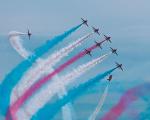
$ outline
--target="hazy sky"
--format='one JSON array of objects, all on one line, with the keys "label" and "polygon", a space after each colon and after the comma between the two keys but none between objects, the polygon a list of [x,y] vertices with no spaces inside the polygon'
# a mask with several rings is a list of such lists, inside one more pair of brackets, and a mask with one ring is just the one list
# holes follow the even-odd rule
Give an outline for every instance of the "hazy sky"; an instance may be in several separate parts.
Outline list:
[{"label": "hazy sky", "polygon": [[[140,65],[144,66],[141,61],[145,60],[145,66],[143,69],[148,65],[146,64],[150,58],[149,54],[150,48],[149,50],[150,39],[149,41],[150,35],[149,33],[150,29],[150,25],[149,23],[150,19],[150,15],[149,13],[150,9],[149,4],[150,6],[150,0],[73,0],[37,0],[27,0],[23,1],[19,0],[13,0],[13,2],[8,0],[0,0],[0,35],[5,35],[4,40],[0,40],[0,54],[3,54],[3,58],[1,58],[1,61],[4,61],[10,57],[5,53],[12,54],[9,50],[5,50],[7,46],[4,49],[4,43],[9,43],[5,41],[8,39],[7,35],[9,31],[14,30],[20,31],[22,32],[26,32],[28,26],[34,35],[56,35],[80,23],[81,22],[80,18],[83,17],[89,19],[89,24],[100,28],[102,32],[111,35],[113,43],[111,45],[119,49],[119,58],[124,59],[121,61],[129,62],[128,66],[132,65],[131,64],[136,66],[135,60],[139,61]],[[83,35],[82,32],[87,33],[89,29],[85,26],[84,29],[79,30],[75,35],[73,39],[77,38]],[[28,45],[30,45],[34,48],[32,43],[33,39],[29,42],[28,40]],[[7,65],[2,62],[1,63],[3,65]],[[79,35],[80,31],[82,35]],[[45,38],[49,40],[49,37]],[[12,64],[11,62],[6,64]]]},{"label": "hazy sky", "polygon": [[[150,16],[149,12],[150,10],[150,0],[52,0],[14,0],[12,1],[8,0],[0,0],[0,34],[6,34],[12,30],[25,31],[29,27],[35,35],[47,35],[61,32],[70,27],[79,23],[80,21],[80,16],[88,19],[90,24],[102,28],[103,30],[112,32],[116,31],[117,33],[121,30],[125,30],[127,32],[130,28],[134,33],[134,30],[141,34],[145,35],[145,31],[150,30],[150,24],[149,26]],[[144,33],[141,32],[145,29]]]},{"label": "hazy sky", "polygon": [[[125,89],[124,84],[131,86],[133,82],[137,85],[137,80],[141,82],[149,81],[150,59],[150,54],[149,56],[150,49],[149,45],[150,45],[150,0],[52,0],[0,0],[0,35],[6,35],[0,38],[0,55],[2,55],[0,65],[4,69],[0,69],[0,79],[4,78],[6,74],[16,66],[22,59],[10,45],[8,41],[7,35],[9,31],[15,30],[23,32],[26,32],[27,28],[30,28],[33,34],[34,35],[45,36],[50,35],[56,35],[80,23],[81,22],[80,18],[82,17],[89,20],[89,24],[100,28],[102,32],[111,35],[113,43],[110,45],[118,49],[119,57],[114,59],[114,57],[109,59],[110,63],[109,65],[113,65],[116,60],[119,62],[124,64],[125,71],[121,73],[120,70],[114,77],[115,80],[112,84],[112,91],[116,86],[116,82],[121,83],[117,87],[123,86],[122,89]],[[29,46],[34,48],[37,42],[41,41],[46,38],[42,38],[36,37],[39,38],[35,40],[34,36],[31,40],[32,41],[24,40],[27,45],[29,50]],[[91,44],[93,44],[93,41],[89,41],[82,46],[82,50]],[[77,37],[82,37],[78,33],[74,33],[77,35],[72,37],[74,41]],[[101,52],[97,51],[91,54],[95,55],[99,56]],[[83,32],[87,32],[89,30],[85,27],[82,31],[77,31],[82,33]],[[94,76],[93,72],[97,69],[93,68],[95,69],[89,74]],[[109,67],[107,62],[102,65]],[[101,65],[97,65],[98,71]],[[84,62],[85,58],[84,59],[80,62]],[[86,57],[90,60],[92,58]],[[64,44],[61,44],[61,48]],[[9,60],[11,57],[11,63]],[[78,64],[79,66],[79,62],[73,66]],[[108,95],[108,101],[110,98]],[[114,96],[118,99],[119,97]],[[97,40],[96,38],[92,40]]]}]

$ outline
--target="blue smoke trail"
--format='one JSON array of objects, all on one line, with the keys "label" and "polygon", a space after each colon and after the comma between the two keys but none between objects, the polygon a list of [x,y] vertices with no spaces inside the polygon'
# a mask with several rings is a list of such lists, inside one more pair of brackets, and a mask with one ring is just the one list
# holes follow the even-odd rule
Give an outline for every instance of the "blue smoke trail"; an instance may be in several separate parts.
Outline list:
[{"label": "blue smoke trail", "polygon": [[140,114],[137,118],[139,119],[137,120],[149,120],[150,118],[150,106],[148,106],[145,111],[144,111],[141,113]]},{"label": "blue smoke trail", "polygon": [[84,92],[90,87],[94,87],[94,85],[108,75],[116,69],[116,68],[109,70],[105,72],[102,74],[100,74],[84,83],[75,88],[72,89],[68,91],[68,94],[62,98],[57,100],[53,103],[52,104],[48,103],[35,114],[31,119],[32,120],[48,120],[53,118],[54,116],[61,108],[62,107],[69,102],[72,101],[79,96]]},{"label": "blue smoke trail", "polygon": [[37,59],[47,52],[48,52],[48,50],[55,46],[57,44],[62,41],[68,36],[72,33],[76,31],[82,24],[79,24],[81,25],[76,26],[62,34],[55,37],[50,40],[48,40],[45,44],[34,50],[34,54],[28,57],[29,58],[25,60],[16,66],[5,78],[1,84],[0,89],[0,113],[4,115],[5,115],[9,106],[10,100],[11,92],[13,88],[18,82],[24,74],[32,65]]}]

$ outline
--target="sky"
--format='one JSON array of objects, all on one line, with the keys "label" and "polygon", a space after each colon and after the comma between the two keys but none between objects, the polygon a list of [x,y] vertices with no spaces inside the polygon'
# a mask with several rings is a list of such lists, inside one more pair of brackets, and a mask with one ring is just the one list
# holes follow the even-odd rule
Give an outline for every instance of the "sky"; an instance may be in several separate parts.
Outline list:
[{"label": "sky", "polygon": [[[113,41],[111,45],[113,47],[118,48],[119,57],[114,56],[105,61],[104,64],[98,65],[90,73],[80,77],[85,80],[99,73],[100,67],[104,70],[108,69],[114,66],[113,62],[117,61],[123,63],[125,71],[123,72],[117,71],[114,76],[114,80],[112,83],[110,90],[113,94],[109,95],[106,104],[112,106],[119,100],[124,91],[137,85],[138,84],[146,82],[150,80],[149,75],[150,67],[150,54],[149,56],[150,49],[149,47],[150,43],[150,33],[149,35],[150,27],[150,13],[149,15],[150,7],[150,0],[52,0],[26,0],[22,1],[18,0],[14,0],[10,2],[9,0],[0,0],[0,50],[1,60],[0,65],[2,69],[0,69],[0,80],[3,80],[6,74],[10,72],[15,66],[23,60],[10,45],[8,41],[8,36],[7,36],[10,31],[15,30],[22,32],[26,32],[28,27],[32,32],[33,36],[31,41],[25,40],[28,38],[24,38],[24,43],[26,48],[31,51],[35,48],[39,46],[51,37],[60,33],[80,23],[81,23],[80,17],[82,17],[89,20],[89,25],[99,27],[101,32],[111,36]],[[68,38],[66,39],[67,40],[53,49],[57,49],[66,45],[69,40],[74,40],[87,33],[92,30],[86,26]],[[101,39],[97,36],[94,36],[91,40],[75,51],[70,54],[70,57],[92,44],[94,40]],[[74,67],[92,59],[87,56],[83,59],[82,59],[70,67],[64,72],[62,74],[66,73]],[[83,106],[87,105],[85,101],[86,95],[85,99],[84,97],[80,100],[75,103],[76,105],[78,102],[77,113],[80,113],[80,106],[78,105],[82,103]],[[146,103],[142,101],[132,106],[138,109],[139,103],[146,107]],[[98,57],[101,53],[98,51],[94,51],[93,54],[94,57]],[[94,94],[95,100],[92,104],[97,103],[98,97]],[[104,54],[106,51],[110,45],[107,44],[104,48]],[[118,94],[114,89],[114,86],[117,91],[122,91],[116,97],[114,94]],[[62,60],[59,65],[68,59],[69,57]],[[106,107],[104,112],[108,111],[110,107]],[[109,99],[115,99],[110,103]],[[91,108],[88,112],[88,116],[91,111]],[[104,113],[100,113],[101,116]],[[100,86],[103,88],[105,86]]]},{"label": "sky", "polygon": [[127,34],[135,34],[134,32],[135,28],[140,35],[145,35],[147,33],[142,33],[141,30],[148,31],[150,26],[148,24],[150,20],[149,10],[150,10],[149,6],[150,2],[149,0],[112,0],[75,0],[48,0],[38,0],[40,1],[34,0],[28,0],[22,1],[18,0],[14,0],[11,2],[8,0],[0,0],[1,4],[0,5],[0,19],[1,17],[0,26],[1,26],[0,30],[0,34],[6,35],[9,31],[14,30],[26,31],[27,28],[30,28],[35,35],[52,35],[62,31],[71,26],[79,23],[81,17],[89,19],[89,24],[94,26],[99,27],[106,32],[114,32],[114,29],[119,35],[118,31],[122,30],[126,31],[131,28],[131,33]]},{"label": "sky", "polygon": [[[63,1],[57,0],[38,0],[40,1],[34,0],[25,0],[27,1],[14,0],[11,2],[7,0],[0,0],[1,4],[0,5],[0,35],[4,36],[0,41],[0,48],[3,55],[2,61],[5,61],[5,59],[9,59],[9,55],[10,53],[12,58],[12,53],[9,51],[5,51],[5,49],[11,47],[8,43],[5,39],[8,39],[8,33],[13,30],[21,31],[22,32],[26,32],[28,27],[30,28],[34,36],[49,36],[37,41],[30,41],[31,42],[23,41],[28,44],[26,45],[32,49],[40,45],[39,42],[48,39],[52,36],[59,34],[75,25],[79,24],[81,22],[80,18],[82,17],[89,20],[89,25],[101,28],[100,29],[101,33],[106,34],[111,36],[113,41],[112,46],[118,48],[120,53],[120,57],[123,61],[128,62],[127,67],[131,65],[136,66],[135,60],[140,65],[143,67],[145,64],[149,64],[148,60],[150,56],[149,55],[149,47],[150,41],[149,43],[150,33],[149,35],[150,27],[149,23],[150,19],[150,13],[149,15],[150,7],[149,8],[150,0],[110,0],[81,0],[61,0]],[[77,38],[90,31],[90,28],[83,27],[81,30],[72,36],[73,39]],[[96,40],[100,38],[97,37],[92,39]],[[4,74],[3,70],[0,72]],[[7,44],[9,45],[4,45],[3,43]],[[144,60],[144,63],[140,62]],[[33,46],[32,42],[35,44]],[[11,66],[10,63],[7,64]],[[4,63],[1,64],[4,65]]]}]

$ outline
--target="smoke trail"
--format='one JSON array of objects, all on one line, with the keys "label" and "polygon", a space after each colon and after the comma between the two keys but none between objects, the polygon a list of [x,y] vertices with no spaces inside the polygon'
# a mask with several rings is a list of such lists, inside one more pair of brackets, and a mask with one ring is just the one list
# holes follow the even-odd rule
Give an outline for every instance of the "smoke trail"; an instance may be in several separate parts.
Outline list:
[{"label": "smoke trail", "polygon": [[[42,85],[46,83],[50,80],[51,80],[52,77],[57,74],[63,70],[68,66],[72,64],[76,61],[88,53],[85,51],[83,51],[81,52],[75,56],[73,57],[69,60],[63,64],[54,71],[42,79],[41,79],[36,83],[29,88],[14,104],[10,106],[8,112],[7,111],[7,116],[10,116],[10,112],[12,112],[14,114],[18,109],[29,97],[33,95],[33,93],[35,93],[38,89],[42,87]],[[97,48],[97,45],[96,44],[92,46],[87,49],[88,51],[92,51],[93,49]],[[104,40],[100,43],[102,43],[107,40]]]},{"label": "smoke trail", "polygon": [[137,116],[137,119],[140,120],[149,120],[150,118],[150,106],[148,104],[148,107],[141,113]]},{"label": "smoke trail", "polygon": [[[85,92],[88,88],[93,87],[94,87],[95,84],[99,82],[105,77],[115,70],[116,68],[109,70],[105,72],[102,74],[100,74],[84,83],[79,85],[79,86],[68,91],[68,95],[65,96],[61,99],[56,100],[55,102],[51,104],[49,103],[48,103],[35,114],[35,116],[33,116],[31,120],[39,120],[43,119],[45,120],[52,119],[54,116],[60,109],[62,107],[69,102],[74,100],[76,98],[83,94],[83,92]],[[45,114],[46,113],[48,114]]]},{"label": "smoke trail", "polygon": [[[79,59],[85,55],[86,55],[86,51],[83,51],[81,52],[75,56],[73,57],[69,60],[63,64],[54,71],[42,79],[41,79],[33,85],[19,98],[14,104],[10,106],[8,111],[7,116],[9,118],[11,113],[9,112],[12,112],[14,114],[18,109],[29,97],[33,95],[33,93],[35,93],[38,89],[42,87],[42,85],[46,83],[50,80],[51,80],[52,77],[57,74],[63,70],[68,66],[72,64]],[[96,46],[98,45],[94,45],[90,47],[86,50],[90,51],[98,47]],[[106,40],[102,41],[103,42]]]},{"label": "smoke trail", "polygon": [[22,45],[22,38],[21,40],[20,35],[26,35],[26,33],[24,33],[12,31],[12,32],[9,33],[9,38],[10,42],[13,47],[23,58],[27,59],[27,58],[31,53],[25,49]]},{"label": "smoke trail", "polygon": [[[23,44],[23,40],[21,39],[21,35],[28,35],[25,33],[15,31],[11,31],[8,35],[9,36],[9,40],[12,46],[17,52],[18,54],[19,52],[19,55],[26,59],[27,59],[30,54],[31,56],[31,53],[24,48],[22,44]],[[14,94],[13,96],[17,98],[18,94],[17,95],[17,90],[14,91],[15,96]]]},{"label": "smoke trail", "polygon": [[108,93],[109,84],[107,84],[107,85],[102,96],[102,97],[99,102],[95,110],[91,116],[90,116],[89,120],[96,120],[96,118],[98,114],[102,108],[103,105],[105,100]]},{"label": "smoke trail", "polygon": [[[45,60],[43,60],[36,66],[38,67],[33,68],[29,71],[27,73],[23,80],[21,80],[19,86],[18,84],[14,90],[15,92],[17,88],[19,92],[19,96],[21,96],[24,92],[26,90],[44,74],[46,73],[44,72],[49,72],[49,73],[53,71],[50,69],[52,65],[53,65],[60,61],[61,59],[62,58],[67,55],[74,49],[83,43],[86,39],[92,35],[94,34],[92,33],[90,33],[80,38],[69,45],[67,47],[63,48],[57,52],[56,52],[49,57]],[[68,118],[71,119],[70,117],[66,117],[71,115],[69,115],[69,111],[67,107],[64,107],[62,108],[66,110],[63,110],[63,116]],[[61,88],[61,92],[63,92],[63,94],[59,92],[58,93],[59,97],[63,97],[62,96],[67,94],[66,90],[65,89],[65,88],[60,86]],[[18,99],[14,97],[13,96],[12,102]],[[67,105],[70,106],[72,105]],[[64,112],[67,111],[68,111],[68,112]],[[38,76],[37,74],[38,72]],[[13,93],[15,93],[14,91]]]},{"label": "smoke trail", "polygon": [[56,37],[51,40],[47,41],[48,42],[44,45],[36,49],[35,50],[35,56],[36,54],[35,58],[32,56],[32,57],[31,61],[35,61],[33,60],[37,58],[38,58],[48,51],[49,49],[60,42],[67,37],[73,32],[74,32],[79,28],[80,28],[82,24],[79,25],[71,29],[63,34]]},{"label": "smoke trail", "polygon": [[[23,88],[24,88],[23,85],[27,86],[30,81],[32,81],[32,79],[38,72],[38,77],[34,78],[35,80],[41,78],[39,77],[43,75],[42,74],[48,72],[52,72],[53,71],[51,67],[51,65],[46,66],[46,63],[47,65],[49,61],[50,61],[52,65],[59,61],[62,57],[66,55],[70,52],[76,47],[80,45],[81,45],[81,44],[86,38],[90,37],[93,33],[89,33],[91,34],[88,34],[82,37],[74,42],[68,46],[60,50],[52,55],[46,60],[42,60],[41,58],[38,64],[38,66],[41,66],[39,67],[35,67],[38,69],[31,68],[33,69],[29,70],[25,76],[24,82],[25,80],[29,80],[25,82],[27,83],[23,82],[20,82],[20,86],[17,85],[14,90],[15,91],[17,91],[18,87],[22,88],[21,89],[21,90],[26,91]],[[21,55],[22,56],[27,58],[29,54],[29,52],[23,48],[20,40],[21,40],[19,35],[20,35],[24,34],[19,32],[14,32],[12,33],[11,31],[11,35],[10,39],[11,38],[13,43],[16,43],[11,45],[13,45],[13,46]],[[65,119],[66,120],[66,118],[71,119],[71,113],[69,109],[71,107],[64,106],[63,111],[63,116]],[[65,95],[66,93],[66,91],[64,87],[62,89],[63,92],[61,94]],[[15,98],[15,95],[13,94],[12,93],[13,99],[12,103],[13,102],[16,98],[17,99],[17,97]],[[42,69],[42,73],[41,75],[40,73],[41,67]],[[18,49],[18,46],[22,46],[20,48],[22,49]],[[26,53],[26,56],[24,56],[24,53]],[[59,95],[60,97],[63,95]],[[24,50],[23,52],[21,51]],[[46,67],[47,69],[44,68]],[[18,92],[20,91],[19,89]],[[15,93],[17,92],[12,92]],[[67,105],[70,106],[72,105]],[[70,116],[70,117],[66,117],[69,116]],[[44,69],[46,70],[43,70]]]},{"label": "smoke trail", "polygon": [[[60,93],[61,91],[61,86],[66,86],[73,82],[73,80],[83,74],[88,70],[95,66],[96,64],[100,63],[110,55],[112,53],[108,53],[89,62],[79,66],[71,72],[61,77],[53,82],[48,83],[48,85],[41,90],[34,96],[29,101],[25,106],[24,104],[24,108],[28,111],[30,111],[30,114],[33,115],[34,115],[34,113],[48,102],[56,93]],[[32,106],[29,104],[32,103]],[[41,98],[40,100],[38,99]]]},{"label": "smoke trail", "polygon": [[66,105],[62,107],[62,119],[65,120],[74,120],[73,117],[72,113],[73,107],[74,106],[70,103],[66,104]]},{"label": "smoke trail", "polygon": [[[34,62],[40,57],[44,54],[50,49],[60,42],[64,40],[67,37],[73,32],[77,30],[79,27],[80,29],[81,24],[77,26],[60,35],[57,36],[48,41],[43,45],[40,47],[36,49],[35,50],[33,55],[29,56],[27,60],[25,60],[16,66],[5,78],[2,82],[1,84],[0,93],[0,110],[1,114],[6,115],[6,111],[7,112],[10,101],[10,95],[13,88],[18,82],[27,70],[32,66],[33,62]],[[4,93],[6,94],[3,94]]]},{"label": "smoke trail", "polygon": [[147,94],[147,90],[148,92],[150,88],[150,83],[147,83],[140,85],[130,89],[127,91],[125,93],[121,98],[119,102],[112,108],[111,109],[110,111],[103,116],[100,120],[117,120],[121,115],[128,107],[128,106],[138,99],[138,98],[143,96]]},{"label": "smoke trail", "polygon": [[[80,38],[69,45],[54,53],[49,57],[45,60],[41,60],[37,63],[39,64],[33,68],[29,70],[17,86],[15,87],[13,91],[14,94],[12,94],[13,98],[11,102],[12,103],[17,100],[17,99],[18,98],[13,95],[17,92],[14,91],[17,91],[20,93],[17,95],[21,96],[24,92],[25,91],[44,74],[47,73],[49,73],[53,71],[51,68],[51,66],[55,65],[58,62],[65,56],[66,56],[77,47],[82,44],[85,40],[93,34],[94,33],[90,33]],[[67,107],[64,106],[63,110],[64,109],[65,109],[63,113],[64,115],[62,116],[70,116],[68,111],[69,111]],[[63,96],[64,94],[65,96],[66,92],[65,88],[62,88],[64,92]],[[70,119],[71,119],[71,117],[67,117]],[[59,95],[60,98],[62,95]]]},{"label": "smoke trail", "polygon": [[[55,65],[57,63],[64,57],[66,56],[77,47],[82,44],[85,40],[86,39],[92,35],[94,33],[89,33],[91,34],[88,34],[80,38],[69,45],[61,49],[56,52],[55,52],[51,55],[45,60],[40,60],[37,66],[31,68],[25,75],[22,79],[16,86],[13,91],[16,91],[17,88],[19,92],[19,98],[24,92],[25,91],[39,79],[40,79],[41,76],[44,76],[45,73],[49,73],[54,71],[50,69],[52,68],[51,67]],[[12,100],[12,103],[18,99],[14,97]]]},{"label": "smoke trail", "polygon": [[65,86],[72,82],[73,79],[75,79],[86,72],[87,71],[92,68],[99,63],[100,63],[110,55],[112,53],[108,53],[108,54],[103,55],[85,64],[81,65],[77,68],[73,70],[73,71],[69,73],[64,76],[60,77],[60,80],[62,80],[57,82],[60,82],[62,84],[66,85]]},{"label": "smoke trail", "polygon": [[[41,79],[36,83],[29,88],[14,104],[10,106],[8,112],[7,111],[7,116],[9,116],[8,118],[9,118],[12,111],[13,115],[18,109],[29,97],[33,95],[33,93],[35,93],[38,89],[42,87],[42,85],[46,83],[50,80],[51,80],[52,77],[57,74],[63,70],[68,66],[72,64],[79,59],[85,55],[86,55],[86,51],[83,51],[81,52],[75,56],[73,57],[69,60],[56,69],[56,70],[48,75],[42,79]],[[90,51],[98,47],[96,46],[98,45],[94,45],[90,47],[86,50]],[[107,40],[103,40],[102,43],[105,41]]]},{"label": "smoke trail", "polygon": [[[18,90],[19,91],[21,91],[21,93],[24,93],[22,92],[29,88],[30,85],[31,87],[31,83],[35,82],[35,81],[41,77],[43,73],[47,72],[51,72],[53,71],[48,69],[52,68],[50,67],[60,61],[62,57],[63,57],[69,54],[72,50],[80,45],[84,42],[84,40],[91,36],[94,33],[89,33],[91,34],[88,34],[80,38],[68,46],[51,55],[47,60],[42,60],[40,64],[39,62],[39,67],[34,68],[36,69],[31,69],[30,71],[26,72],[30,74],[26,74],[25,79],[24,79],[20,82],[20,86],[17,85],[16,88],[18,89],[18,87],[22,89]],[[71,110],[67,109],[71,107],[64,106],[63,114],[64,120],[66,120],[67,117],[70,120],[71,120],[71,112],[68,112]],[[62,88],[63,94],[64,95],[66,95],[66,91],[65,88]],[[22,94],[19,94],[20,97]],[[60,98],[62,95],[59,95]],[[67,105],[70,106],[72,105]],[[38,72],[38,76],[37,74]],[[34,77],[35,76],[37,77]],[[15,92],[15,89],[14,90]]]}]

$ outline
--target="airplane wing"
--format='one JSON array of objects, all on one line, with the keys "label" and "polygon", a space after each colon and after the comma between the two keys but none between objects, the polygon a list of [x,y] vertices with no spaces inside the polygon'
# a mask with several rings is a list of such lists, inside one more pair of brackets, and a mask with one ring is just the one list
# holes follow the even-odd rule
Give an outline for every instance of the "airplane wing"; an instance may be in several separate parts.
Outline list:
[{"label": "airplane wing", "polygon": [[86,26],[89,27],[89,26],[86,22]]},{"label": "airplane wing", "polygon": [[89,54],[92,58],[92,54],[90,53]]},{"label": "airplane wing", "polygon": [[123,68],[121,67],[120,68],[123,72]]},{"label": "airplane wing", "polygon": [[85,50],[86,54],[88,51],[86,48]]},{"label": "airplane wing", "polygon": [[91,52],[86,49],[85,48],[86,54],[87,54],[92,57],[92,56]]},{"label": "airplane wing", "polygon": [[96,28],[92,27],[93,30],[96,30],[94,29]]},{"label": "airplane wing", "polygon": [[115,63],[117,67],[119,65],[116,61]]},{"label": "airplane wing", "polygon": [[118,57],[118,53],[116,52],[115,53]]},{"label": "airplane wing", "polygon": [[97,43],[99,42],[95,41],[96,44],[99,44]]}]

